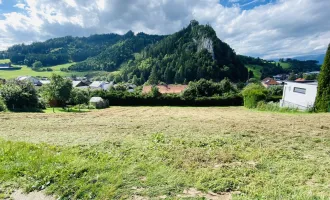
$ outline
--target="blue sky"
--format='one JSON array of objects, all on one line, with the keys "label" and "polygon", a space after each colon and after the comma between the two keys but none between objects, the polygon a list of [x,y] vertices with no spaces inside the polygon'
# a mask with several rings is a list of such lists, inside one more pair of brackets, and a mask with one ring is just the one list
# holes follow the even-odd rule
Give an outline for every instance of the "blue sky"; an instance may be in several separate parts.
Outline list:
[{"label": "blue sky", "polygon": [[273,0],[220,0],[220,4],[227,7],[239,6],[242,10],[249,10],[261,5],[264,5],[269,3],[276,2]]},{"label": "blue sky", "polygon": [[274,58],[303,56],[308,55],[324,54],[330,41],[330,11],[330,0],[0,0],[0,50],[4,50],[13,44],[40,41],[55,37],[60,37],[68,35],[77,36],[88,36],[92,34],[108,33],[112,32],[121,34],[131,30],[135,32],[143,32],[151,34],[168,34],[173,33],[188,25],[192,19],[198,20],[201,24],[210,24],[215,30],[219,38],[229,44],[237,53],[269,59]]}]

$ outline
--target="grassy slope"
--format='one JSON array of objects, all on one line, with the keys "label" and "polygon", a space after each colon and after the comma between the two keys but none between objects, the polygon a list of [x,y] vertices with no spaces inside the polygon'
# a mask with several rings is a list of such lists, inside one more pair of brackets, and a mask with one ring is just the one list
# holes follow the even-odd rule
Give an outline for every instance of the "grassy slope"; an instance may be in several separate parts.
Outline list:
[{"label": "grassy slope", "polygon": [[[39,72],[35,71],[28,67],[24,65],[21,70],[12,70],[8,71],[6,70],[0,71],[0,77],[6,79],[15,78],[19,76],[29,75],[32,76],[49,77],[53,73],[59,74],[65,76],[70,76],[71,74],[75,74],[79,75],[79,73],[63,72],[59,70],[62,68],[66,68],[75,63],[68,63],[66,64],[49,67],[53,69],[53,71],[51,72],[46,72],[48,71],[43,72]],[[0,62],[5,62],[2,60],[0,60]]]},{"label": "grassy slope", "polygon": [[8,59],[0,59],[0,64],[5,64],[10,62],[10,60]]},{"label": "grassy slope", "polygon": [[[59,69],[63,68],[67,68],[73,64],[75,63],[73,62],[74,63],[70,63],[49,67],[53,69],[54,70],[50,72],[44,71],[46,72],[39,72],[35,71],[28,67],[24,65],[23,64],[22,69],[18,70],[6,71],[8,70],[0,70],[0,78],[9,79],[15,78],[19,76],[23,76],[27,75],[32,76],[46,77],[50,77],[52,73],[55,73],[64,76],[69,76],[73,75],[80,76],[92,75],[90,76],[97,75],[106,75],[109,73],[107,72],[101,71],[81,72],[63,72]],[[3,63],[7,63],[9,62],[8,58],[7,60],[0,60],[0,64]]]},{"label": "grassy slope", "polygon": [[46,188],[47,192],[72,199],[78,198],[83,199],[141,199],[148,197],[159,199],[163,195],[176,199],[186,188],[196,188],[201,191],[225,192],[240,191],[240,194],[233,195],[233,199],[330,199],[330,160],[329,156],[330,146],[329,125],[330,115],[324,114],[303,115],[297,114],[293,115],[262,112],[254,112],[241,108],[122,107],[114,107],[109,109],[87,113],[71,114],[10,113],[0,114],[0,121],[4,121],[0,141],[0,189],[4,198],[9,190],[15,187],[23,187],[28,191]]},{"label": "grassy slope", "polygon": [[262,66],[258,65],[246,65],[247,68],[253,72],[255,77],[253,77],[259,80],[261,79],[261,74],[260,70],[262,69]]},{"label": "grassy slope", "polygon": [[[256,79],[260,80],[261,78],[261,74],[260,70],[262,69],[262,66],[258,65],[246,65],[246,66],[248,69],[249,70],[253,71],[254,74]],[[279,63],[283,69],[287,69],[291,66],[290,65],[289,63],[277,62],[276,63],[276,64]]]},{"label": "grassy slope", "polygon": [[290,68],[290,64],[288,63],[278,62],[276,62],[280,64],[283,69],[287,69]]}]

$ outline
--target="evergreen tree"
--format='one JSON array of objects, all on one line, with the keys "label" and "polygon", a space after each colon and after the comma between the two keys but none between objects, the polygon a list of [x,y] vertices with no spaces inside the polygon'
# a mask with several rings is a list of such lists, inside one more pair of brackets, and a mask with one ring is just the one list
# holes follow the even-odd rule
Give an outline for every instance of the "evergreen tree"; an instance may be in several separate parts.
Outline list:
[{"label": "evergreen tree", "polygon": [[157,85],[158,83],[158,78],[157,71],[156,67],[153,67],[150,75],[148,80],[151,85]]},{"label": "evergreen tree", "polygon": [[288,80],[292,81],[296,80],[296,77],[294,73],[292,72],[291,72],[288,78]]},{"label": "evergreen tree", "polygon": [[318,80],[318,89],[316,101],[316,110],[319,112],[328,112],[330,108],[330,44],[329,44],[324,63],[323,63],[320,74]]},{"label": "evergreen tree", "polygon": [[134,75],[132,79],[132,83],[136,85],[139,85],[139,81],[136,75]]}]

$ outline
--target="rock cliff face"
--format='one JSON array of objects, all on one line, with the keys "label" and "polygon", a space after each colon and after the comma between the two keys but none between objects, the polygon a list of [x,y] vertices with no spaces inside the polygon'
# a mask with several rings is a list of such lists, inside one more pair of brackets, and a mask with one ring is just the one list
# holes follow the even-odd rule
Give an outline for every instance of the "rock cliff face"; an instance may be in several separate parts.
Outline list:
[{"label": "rock cliff face", "polygon": [[206,38],[204,37],[198,41],[198,52],[199,52],[204,49],[206,49],[212,56],[213,60],[215,60],[215,56],[213,46],[213,42],[210,38]]}]

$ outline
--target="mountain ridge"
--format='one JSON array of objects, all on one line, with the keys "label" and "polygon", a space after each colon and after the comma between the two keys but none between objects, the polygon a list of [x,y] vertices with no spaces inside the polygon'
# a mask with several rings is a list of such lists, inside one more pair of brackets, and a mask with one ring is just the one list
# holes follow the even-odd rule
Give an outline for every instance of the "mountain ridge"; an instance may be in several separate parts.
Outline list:
[{"label": "mountain ridge", "polygon": [[[134,76],[138,76],[141,82],[148,80],[152,70],[153,69],[157,70],[157,80],[172,83],[182,83],[186,81],[197,80],[202,78],[218,80],[228,77],[234,81],[245,81],[247,78],[247,70],[237,57],[235,52],[230,46],[219,39],[211,26],[207,25],[201,25],[193,19],[190,24],[185,28],[173,34],[161,36],[142,33],[134,34],[131,30],[123,35],[113,34],[92,35],[88,37],[76,37],[68,36],[60,38],[55,38],[42,42],[36,42],[29,45],[21,44],[10,47],[7,51],[8,56],[13,64],[26,65],[32,68],[33,62],[40,61],[44,67],[72,62],[77,62],[68,68],[70,71],[93,71],[98,70],[112,72],[110,71],[121,70],[121,80],[126,81],[131,80]],[[141,70],[141,63],[148,65]],[[164,74],[167,70],[166,78]]]}]

